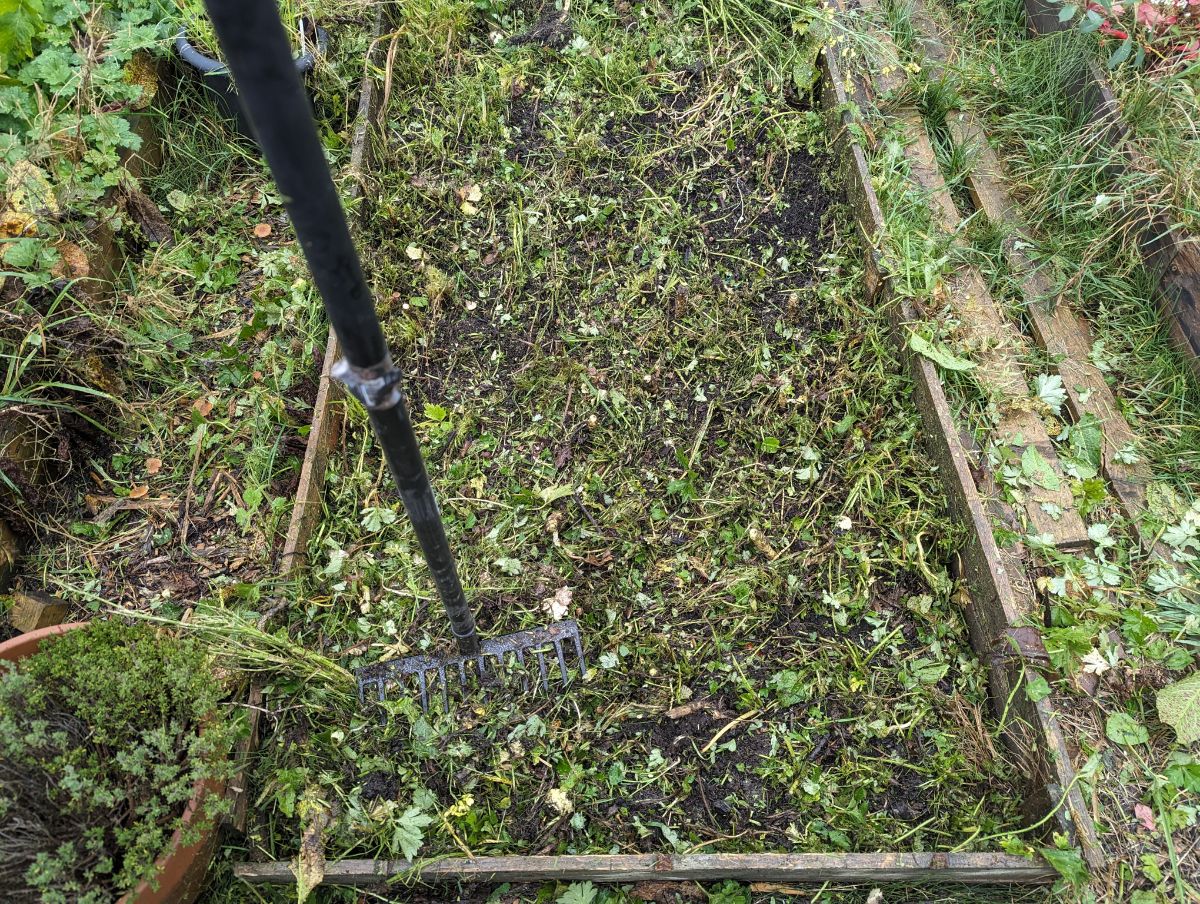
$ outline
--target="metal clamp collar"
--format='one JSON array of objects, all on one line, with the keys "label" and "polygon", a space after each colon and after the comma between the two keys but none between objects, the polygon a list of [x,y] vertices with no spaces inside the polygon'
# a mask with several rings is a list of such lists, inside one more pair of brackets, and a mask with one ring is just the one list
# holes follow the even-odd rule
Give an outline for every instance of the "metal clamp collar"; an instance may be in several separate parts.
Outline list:
[{"label": "metal clamp collar", "polygon": [[345,385],[349,393],[356,398],[370,411],[386,410],[400,403],[402,397],[398,387],[402,375],[400,371],[394,367],[389,354],[381,363],[368,367],[357,367],[344,358],[337,361],[331,369],[331,376]]}]

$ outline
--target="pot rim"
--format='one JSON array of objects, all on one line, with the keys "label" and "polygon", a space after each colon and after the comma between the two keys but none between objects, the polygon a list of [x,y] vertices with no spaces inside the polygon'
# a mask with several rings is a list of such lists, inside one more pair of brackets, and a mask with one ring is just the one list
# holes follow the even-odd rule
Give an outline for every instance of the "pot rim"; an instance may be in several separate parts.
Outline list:
[{"label": "pot rim", "polygon": [[[209,794],[221,794],[225,783],[216,779],[201,779],[194,784],[192,793],[181,817],[181,826],[175,830],[163,851],[154,863],[156,877],[160,878],[158,890],[153,889],[145,879],[117,900],[116,904],[153,904],[170,901],[178,883],[187,874],[187,868],[203,851],[218,829],[215,822],[194,844],[186,846],[181,845],[183,830],[197,818],[202,805]],[[90,626],[89,620],[51,626],[18,635],[0,643],[0,669],[4,662],[15,662],[33,655],[44,639]],[[171,885],[164,881],[170,867],[177,862],[183,868],[176,868]]]},{"label": "pot rim", "polygon": [[[175,51],[183,61],[205,75],[229,76],[230,72],[226,64],[210,57],[200,51],[189,41],[185,27],[177,33],[174,43]],[[295,58],[296,71],[302,75],[312,70],[315,66],[316,56],[312,51],[307,51]],[[329,33],[319,25],[314,25],[316,36],[316,52],[323,55],[327,52],[329,41]]]}]

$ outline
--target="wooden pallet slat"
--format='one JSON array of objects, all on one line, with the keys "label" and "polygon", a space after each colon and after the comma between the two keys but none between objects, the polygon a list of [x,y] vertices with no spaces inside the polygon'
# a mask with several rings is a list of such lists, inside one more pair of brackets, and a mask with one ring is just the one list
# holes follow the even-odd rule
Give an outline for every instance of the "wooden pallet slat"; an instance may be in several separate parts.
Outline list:
[{"label": "wooden pallet slat", "polygon": [[[947,113],[947,125],[955,144],[969,151],[971,164],[965,180],[975,206],[993,223],[1009,230],[1002,244],[1007,264],[1017,278],[1030,328],[1038,344],[1054,361],[1066,391],[1069,412],[1075,423],[1089,415],[1099,422],[1102,430],[1101,471],[1137,534],[1144,551],[1171,562],[1170,553],[1145,522],[1150,471],[1146,463],[1122,461],[1119,453],[1129,446],[1137,447],[1137,439],[1102,372],[1092,361],[1092,343],[1088,324],[1067,305],[1055,300],[1054,284],[1024,249],[1031,245],[1019,207],[1008,192],[1005,169],[988,141],[984,127],[972,110],[960,110]],[[923,64],[936,77],[944,77],[955,50],[949,38],[943,38],[925,3],[916,0],[910,8],[910,17],[924,54]]]},{"label": "wooden pallet slat", "polygon": [[[1026,489],[1024,511],[1033,533],[1053,535],[1056,546],[1069,549],[1089,546],[1086,526],[1075,508],[1061,463],[1042,418],[1032,409],[1033,399],[1020,359],[1025,352],[1026,341],[992,297],[977,266],[963,264],[946,283],[951,306],[959,321],[959,329],[976,358],[979,382],[992,397],[1000,414],[991,439],[998,445],[1010,447],[1018,457],[1032,445],[1058,478],[1057,488],[1035,485]],[[942,176],[929,135],[918,113],[905,114],[900,121],[907,144],[905,150],[913,180],[929,198],[939,227],[953,236],[960,230],[962,218]]]},{"label": "wooden pallet slat", "polygon": [[[812,883],[871,883],[892,881],[913,882],[929,881],[990,884],[1012,882],[1040,884],[1054,881],[1059,875],[1043,862],[996,853],[760,854],[657,854],[532,856],[456,858],[420,863],[404,860],[345,860],[325,865],[324,885],[350,886],[373,885],[398,877],[428,883],[451,882],[499,882],[585,881],[616,883],[648,881],[720,881],[726,879]],[[236,864],[236,877],[253,884],[291,884],[296,880],[290,862]]]},{"label": "wooden pallet slat", "polygon": [[[915,401],[925,423],[927,445],[939,469],[954,519],[968,528],[966,545],[960,550],[963,581],[970,591],[964,607],[972,645],[988,672],[989,691],[997,714],[1006,719],[1001,737],[1020,774],[1026,778],[1025,800],[1032,822],[1053,811],[1057,827],[1078,841],[1090,866],[1099,869],[1104,863],[1085,802],[1078,786],[1065,740],[1048,701],[1032,702],[1021,686],[1034,672],[1014,638],[1038,609],[1034,592],[1017,551],[997,546],[988,512],[1000,504],[995,498],[986,501],[975,481],[968,449],[958,431],[937,370],[932,362],[908,349],[906,325],[917,318],[910,300],[891,297],[891,286],[878,271],[877,252],[868,252],[868,282],[876,285],[874,303],[889,310],[895,344],[913,379]],[[872,184],[865,152],[853,137],[850,97],[853,91],[861,109],[864,95],[861,85],[848,77],[837,50],[829,47],[824,55],[826,107],[839,115],[832,127],[834,148],[840,156],[861,231],[870,247],[885,230],[883,214]],[[878,36],[878,45],[886,51],[887,35]]]},{"label": "wooden pallet slat", "polygon": [[[1101,469],[1131,522],[1138,524],[1147,509],[1146,497],[1150,471],[1144,462],[1131,463],[1121,460],[1119,453],[1129,446],[1137,447],[1137,439],[1102,372],[1092,361],[1092,342],[1088,325],[1065,303],[1055,301],[1052,281],[1027,253],[1028,237],[1021,229],[1021,216],[1005,187],[1002,167],[975,116],[961,112],[950,116],[950,130],[957,144],[971,149],[975,161],[967,177],[967,186],[978,208],[994,223],[1012,230],[1004,241],[1004,254],[1010,270],[1018,279],[1032,332],[1038,343],[1054,361],[1066,391],[1069,411],[1075,422],[1090,414],[1102,425]],[[1152,535],[1141,537],[1147,552],[1156,545]]]}]

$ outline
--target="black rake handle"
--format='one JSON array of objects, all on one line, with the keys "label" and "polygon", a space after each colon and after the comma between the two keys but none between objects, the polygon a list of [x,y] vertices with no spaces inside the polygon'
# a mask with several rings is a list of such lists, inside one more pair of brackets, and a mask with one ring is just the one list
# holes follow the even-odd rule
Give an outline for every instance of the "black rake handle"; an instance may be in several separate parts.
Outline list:
[{"label": "black rake handle", "polygon": [[307,262],[344,355],[332,372],[364,406],[421,545],[463,656],[478,654],[480,647],[473,615],[464,593],[399,382],[401,374],[393,364],[327,162],[324,151],[275,0],[206,0],[206,6],[239,95],[284,201]]}]

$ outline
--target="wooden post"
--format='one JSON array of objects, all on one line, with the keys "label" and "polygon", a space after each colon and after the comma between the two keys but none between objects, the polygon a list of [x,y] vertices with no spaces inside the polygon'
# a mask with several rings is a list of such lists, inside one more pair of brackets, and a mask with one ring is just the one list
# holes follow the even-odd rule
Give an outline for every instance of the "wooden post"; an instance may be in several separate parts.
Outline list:
[{"label": "wooden post", "polygon": [[10,612],[10,622],[16,630],[26,633],[42,628],[60,624],[66,621],[71,606],[61,599],[36,590],[13,592],[12,597],[12,608]]}]

